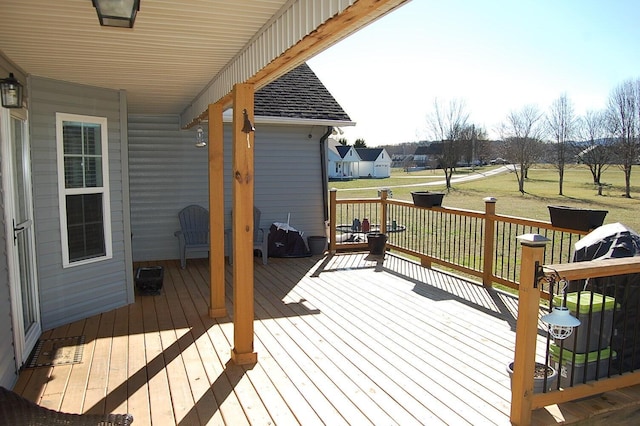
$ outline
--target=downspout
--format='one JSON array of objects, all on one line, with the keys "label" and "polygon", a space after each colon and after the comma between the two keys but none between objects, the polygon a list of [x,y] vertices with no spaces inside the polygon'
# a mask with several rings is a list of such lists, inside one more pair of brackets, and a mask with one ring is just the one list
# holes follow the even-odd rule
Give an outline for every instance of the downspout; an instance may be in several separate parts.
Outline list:
[{"label": "downspout", "polygon": [[328,196],[327,159],[327,141],[328,137],[332,134],[334,128],[331,126],[327,126],[327,131],[320,139],[320,155],[322,183],[323,208],[324,220],[324,225],[326,226],[329,219],[328,214]]}]

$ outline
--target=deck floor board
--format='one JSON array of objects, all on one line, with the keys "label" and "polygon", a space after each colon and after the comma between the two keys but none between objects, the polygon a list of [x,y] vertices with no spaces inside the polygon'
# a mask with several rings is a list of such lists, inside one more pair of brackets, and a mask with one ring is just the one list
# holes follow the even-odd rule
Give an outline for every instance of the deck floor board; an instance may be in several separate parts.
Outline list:
[{"label": "deck floor board", "polygon": [[[460,278],[428,269],[402,258],[387,254],[384,258],[361,253],[294,259],[270,259],[268,266],[255,259],[255,301],[254,346],[259,362],[252,366],[237,366],[229,361],[233,340],[232,267],[226,266],[226,317],[209,319],[209,265],[207,260],[189,260],[187,269],[180,269],[178,261],[155,262],[165,268],[162,294],[155,296],[137,295],[135,304],[44,332],[41,338],[86,336],[82,363],[61,366],[23,369],[14,390],[44,406],[69,412],[131,412],[136,424],[151,425],[263,425],[470,424],[509,425],[510,385],[505,369],[514,352],[517,298]],[[608,393],[605,400],[588,399],[535,411],[533,425],[570,423],[593,415],[606,407],[612,419],[618,406],[631,412],[640,391],[640,387]]]}]

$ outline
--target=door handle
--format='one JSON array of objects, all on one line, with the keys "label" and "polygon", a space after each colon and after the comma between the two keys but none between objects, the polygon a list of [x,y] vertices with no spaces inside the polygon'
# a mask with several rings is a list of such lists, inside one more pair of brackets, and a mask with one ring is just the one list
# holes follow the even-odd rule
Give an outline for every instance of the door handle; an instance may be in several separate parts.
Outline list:
[{"label": "door handle", "polygon": [[25,225],[16,227],[15,224],[15,218],[13,221],[14,245],[15,244],[17,240],[18,233],[24,230],[26,227]]}]

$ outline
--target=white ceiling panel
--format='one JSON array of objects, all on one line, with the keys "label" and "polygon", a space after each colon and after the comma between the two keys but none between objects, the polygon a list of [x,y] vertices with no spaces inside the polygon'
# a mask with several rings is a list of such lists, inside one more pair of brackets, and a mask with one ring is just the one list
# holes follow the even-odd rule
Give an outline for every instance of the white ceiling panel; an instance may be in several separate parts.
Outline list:
[{"label": "white ceiling panel", "polygon": [[29,74],[78,83],[127,91],[130,112],[159,113],[180,113],[185,107],[207,84],[287,2],[287,0],[143,0],[133,29],[101,27],[91,0],[0,0],[0,50],[13,62]]}]

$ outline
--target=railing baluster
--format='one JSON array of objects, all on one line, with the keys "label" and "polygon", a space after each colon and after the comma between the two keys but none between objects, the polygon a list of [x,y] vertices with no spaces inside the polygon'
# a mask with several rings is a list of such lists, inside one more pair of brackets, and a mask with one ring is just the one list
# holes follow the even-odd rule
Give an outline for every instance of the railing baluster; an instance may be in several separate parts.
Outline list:
[{"label": "railing baluster", "polygon": [[[586,232],[554,228],[550,223],[546,222],[500,215],[495,213],[496,199],[485,198],[485,212],[442,207],[430,208],[418,207],[409,202],[387,198],[383,201],[382,197],[369,199],[332,199],[330,235],[332,239],[332,250],[355,248],[366,248],[366,236],[364,232],[351,231],[351,226],[356,218],[361,222],[366,217],[375,230],[384,230],[387,235],[387,246],[418,257],[423,265],[430,266],[432,262],[482,278],[483,283],[489,286],[496,283],[518,288],[521,251],[520,246],[514,243],[515,237],[521,233],[538,233],[547,236],[551,241],[544,254],[545,262],[563,262],[571,259],[574,242]],[[395,220],[400,229],[394,230],[386,227]]]}]

